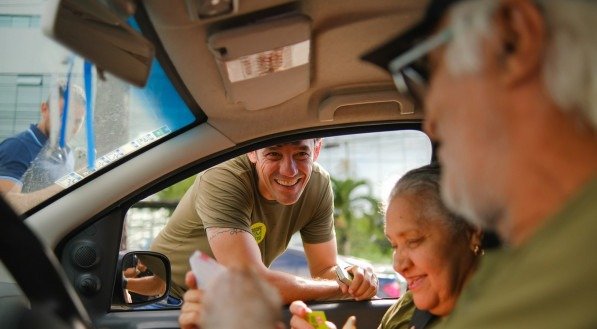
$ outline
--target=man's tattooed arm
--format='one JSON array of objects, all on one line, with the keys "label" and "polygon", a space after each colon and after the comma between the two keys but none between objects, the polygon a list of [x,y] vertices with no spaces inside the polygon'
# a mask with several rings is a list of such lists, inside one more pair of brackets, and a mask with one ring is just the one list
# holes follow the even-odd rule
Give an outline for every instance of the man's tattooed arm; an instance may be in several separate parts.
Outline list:
[{"label": "man's tattooed arm", "polygon": [[218,237],[227,235],[232,236],[238,234],[245,233],[249,233],[241,229],[233,228],[207,228],[206,231],[209,242]]}]

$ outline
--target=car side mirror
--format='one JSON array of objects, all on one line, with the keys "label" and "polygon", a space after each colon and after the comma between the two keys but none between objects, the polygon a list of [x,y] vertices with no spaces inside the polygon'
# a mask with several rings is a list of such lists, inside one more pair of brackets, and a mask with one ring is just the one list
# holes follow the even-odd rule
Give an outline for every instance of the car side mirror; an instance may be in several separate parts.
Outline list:
[{"label": "car side mirror", "polygon": [[158,302],[166,298],[170,287],[171,272],[169,259],[164,255],[156,252],[144,251],[134,251],[132,252],[121,252],[118,259],[115,289],[113,296],[113,306],[125,306],[134,307],[146,305]]}]

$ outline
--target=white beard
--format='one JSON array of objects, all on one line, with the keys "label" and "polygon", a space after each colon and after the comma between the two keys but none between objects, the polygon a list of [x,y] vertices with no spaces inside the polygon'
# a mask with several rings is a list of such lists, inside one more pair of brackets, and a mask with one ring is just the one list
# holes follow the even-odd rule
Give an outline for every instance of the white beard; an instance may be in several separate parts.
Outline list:
[{"label": "white beard", "polygon": [[471,195],[473,193],[467,193],[468,189],[461,184],[452,184],[446,180],[445,175],[442,179],[441,188],[441,193],[442,199],[448,209],[458,215],[463,217],[472,225],[488,230],[495,231],[497,228],[499,216],[496,215],[497,211],[485,211],[474,202],[475,197]]}]

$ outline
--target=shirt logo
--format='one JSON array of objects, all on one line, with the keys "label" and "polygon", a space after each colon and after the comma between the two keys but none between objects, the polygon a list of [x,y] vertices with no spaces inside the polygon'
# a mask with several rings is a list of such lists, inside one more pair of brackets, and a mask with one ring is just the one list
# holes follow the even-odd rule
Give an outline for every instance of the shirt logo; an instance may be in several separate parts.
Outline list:
[{"label": "shirt logo", "polygon": [[259,222],[261,223],[256,223],[252,225],[251,224],[251,228],[252,234],[256,241],[258,243],[262,242],[265,237],[267,229],[265,225],[266,224]]}]

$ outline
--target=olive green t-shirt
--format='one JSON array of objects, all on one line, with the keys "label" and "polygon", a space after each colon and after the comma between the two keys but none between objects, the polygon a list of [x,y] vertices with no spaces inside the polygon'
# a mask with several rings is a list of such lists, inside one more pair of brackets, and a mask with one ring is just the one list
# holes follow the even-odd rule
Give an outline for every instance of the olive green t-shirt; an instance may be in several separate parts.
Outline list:
[{"label": "olive green t-shirt", "polygon": [[413,300],[412,293],[408,291],[394,304],[387,310],[382,319],[378,329],[408,329],[410,322],[415,310],[415,305]]},{"label": "olive green t-shirt", "polygon": [[172,276],[172,286],[171,293],[179,298],[185,292],[184,275],[190,270],[189,257],[196,249],[214,257],[206,236],[205,228],[214,227],[239,229],[252,233],[260,249],[263,263],[268,267],[275,258],[285,251],[292,235],[299,231],[304,243],[320,243],[329,241],[334,237],[333,214],[333,195],[329,174],[315,162],[310,179],[298,201],[292,205],[285,205],[263,198],[258,190],[258,178],[254,166],[245,154],[206,170],[198,175],[192,187],[185,193],[164,229],[158,235],[152,244],[151,250],[165,254],[171,262]]},{"label": "olive green t-shirt", "polygon": [[597,245],[597,179],[593,179],[572,199],[521,247],[498,250],[485,254],[478,270],[464,290],[454,310],[449,316],[438,322],[434,329],[463,328],[494,329],[527,328],[554,329],[569,328],[582,329],[597,328],[597,257],[595,253]]}]

